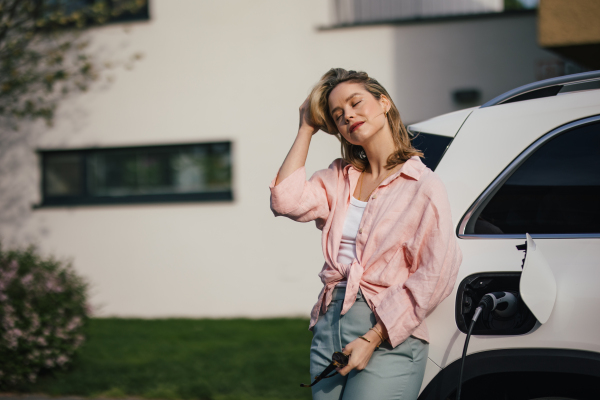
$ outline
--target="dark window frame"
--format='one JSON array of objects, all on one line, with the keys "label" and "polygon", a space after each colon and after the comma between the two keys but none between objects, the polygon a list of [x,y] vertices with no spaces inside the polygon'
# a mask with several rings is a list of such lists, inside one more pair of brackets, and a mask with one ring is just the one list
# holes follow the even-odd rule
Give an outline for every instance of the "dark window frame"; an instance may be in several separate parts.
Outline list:
[{"label": "dark window frame", "polygon": [[364,18],[356,17],[354,21],[346,22],[341,22],[341,10],[336,6],[333,10],[335,21],[329,24],[319,26],[318,29],[322,31],[345,29],[368,26],[395,25],[405,25],[431,23],[444,23],[453,21],[494,19],[507,17],[537,15],[537,7],[533,8],[516,9],[512,8],[497,12],[496,11],[455,14],[425,15],[412,15],[408,16]]},{"label": "dark window frame", "polygon": [[[124,23],[150,20],[149,4],[150,0],[146,0],[146,3],[138,9],[135,13],[129,12],[125,12],[117,16],[112,16],[107,20],[106,24],[120,23]],[[47,0],[38,0],[41,7],[49,7],[48,10],[55,6],[55,10],[60,8],[62,6],[58,5],[47,4]],[[107,4],[111,11],[113,10],[115,0],[106,0]],[[87,7],[93,6],[96,0],[83,0]],[[91,20],[87,20],[90,27],[98,25]],[[67,28],[74,26],[72,25],[68,25],[64,27]]]},{"label": "dark window frame", "polygon": [[[512,161],[492,182],[480,195],[472,204],[461,218],[456,230],[457,237],[464,239],[525,239],[525,233],[519,234],[485,234],[465,233],[467,229],[467,225],[472,224],[479,214],[482,208],[486,206],[489,201],[517,169],[533,154],[546,143],[556,137],[567,132],[580,127],[600,122],[600,115],[597,115],[570,122],[551,131],[543,135],[529,146]],[[595,233],[535,233],[531,234],[531,238],[600,238],[600,232]]]},{"label": "dark window frame", "polygon": [[[229,190],[180,193],[150,194],[114,196],[93,196],[88,193],[87,159],[90,155],[118,150],[138,151],[164,149],[169,149],[173,150],[201,146],[224,145],[228,146],[230,158],[233,154],[233,141],[216,141],[212,142],[199,142],[179,144],[112,147],[65,149],[38,149],[37,151],[40,162],[41,172],[40,187],[41,203],[34,208],[73,206],[125,204],[170,203],[193,202],[229,202],[234,200],[233,191],[233,160],[231,164],[230,179],[231,186]],[[57,154],[74,154],[81,155],[81,195],[75,196],[47,196],[47,155],[55,155]]]}]

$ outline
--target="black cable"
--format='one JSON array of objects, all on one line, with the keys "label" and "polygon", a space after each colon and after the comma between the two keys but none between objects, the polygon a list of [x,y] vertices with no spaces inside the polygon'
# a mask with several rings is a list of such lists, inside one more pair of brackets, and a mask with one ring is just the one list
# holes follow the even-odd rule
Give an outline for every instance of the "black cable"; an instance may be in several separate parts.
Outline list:
[{"label": "black cable", "polygon": [[484,307],[480,305],[475,311],[475,312],[470,325],[468,331],[463,349],[462,359],[461,363],[457,393],[456,400],[460,400],[461,389],[462,385],[463,372],[469,340],[475,323],[481,312]]},{"label": "black cable", "polygon": [[472,331],[477,320],[480,315],[483,312],[484,321],[486,321],[491,312],[497,309],[510,314],[511,316],[517,309],[516,304],[518,304],[517,296],[509,292],[491,292],[482,297],[474,313],[465,341],[462,356],[456,400],[460,400],[464,366],[469,342]]}]

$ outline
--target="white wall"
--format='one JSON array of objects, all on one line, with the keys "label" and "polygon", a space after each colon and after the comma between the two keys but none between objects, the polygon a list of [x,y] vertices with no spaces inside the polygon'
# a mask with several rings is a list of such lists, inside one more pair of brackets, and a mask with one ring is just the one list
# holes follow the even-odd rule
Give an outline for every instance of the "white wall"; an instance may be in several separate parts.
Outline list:
[{"label": "white wall", "polygon": [[547,51],[539,48],[536,43],[536,24],[534,15],[518,15],[509,17],[472,19],[427,24],[423,23],[399,27],[395,32],[395,53],[396,83],[395,90],[396,102],[406,122],[416,122],[449,111],[464,108],[453,102],[451,92],[461,88],[475,88],[480,90],[483,103],[511,89],[541,79],[536,76],[539,62],[559,59]]},{"label": "white wall", "polygon": [[[98,315],[157,317],[164,316],[243,316],[308,315],[321,286],[317,276],[323,262],[320,246],[320,232],[311,224],[297,224],[283,218],[274,219],[269,209],[269,184],[293,140],[297,126],[297,109],[320,76],[332,66],[366,70],[388,88],[400,108],[405,121],[412,122],[453,110],[448,91],[459,85],[479,86],[487,98],[533,79],[535,58],[550,56],[535,46],[535,23],[532,17],[327,30],[316,29],[330,21],[327,3],[319,0],[197,1],[151,0],[151,21],[106,27],[93,31],[94,47],[118,60],[140,50],[145,56],[132,70],[117,70],[113,84],[97,84],[92,92],[63,102],[53,129],[36,123],[18,132],[0,132],[0,234],[4,247],[36,243],[44,253],[72,259],[75,268],[92,283],[92,301]],[[233,141],[234,202],[211,203],[32,208],[40,199],[36,149],[205,142],[213,140]],[[325,167],[340,154],[337,140],[324,134],[316,135],[307,164],[309,172]]]}]

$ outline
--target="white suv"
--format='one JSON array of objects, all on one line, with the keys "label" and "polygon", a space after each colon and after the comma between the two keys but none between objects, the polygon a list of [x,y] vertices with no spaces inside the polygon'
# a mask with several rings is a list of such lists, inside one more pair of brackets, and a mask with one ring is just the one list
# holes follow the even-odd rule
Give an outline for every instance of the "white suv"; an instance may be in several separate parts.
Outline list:
[{"label": "white suv", "polygon": [[518,299],[510,314],[499,310],[483,314],[475,324],[465,363],[461,400],[480,399],[600,399],[600,315],[600,253],[600,89],[600,70],[535,82],[508,92],[479,107],[455,112],[412,125],[408,129],[416,137],[415,145],[425,152],[425,163],[443,179],[447,188],[463,258],[454,293],[437,307],[427,319],[431,340],[428,364],[419,400],[455,399],[465,334],[480,299],[488,292],[510,292]]}]

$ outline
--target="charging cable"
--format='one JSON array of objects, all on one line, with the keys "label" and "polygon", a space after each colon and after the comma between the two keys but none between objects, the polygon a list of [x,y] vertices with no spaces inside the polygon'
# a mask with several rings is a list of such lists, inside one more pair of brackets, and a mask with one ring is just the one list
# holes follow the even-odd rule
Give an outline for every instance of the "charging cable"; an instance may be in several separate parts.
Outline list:
[{"label": "charging cable", "polygon": [[504,317],[512,316],[518,309],[518,301],[516,296],[509,292],[492,292],[483,296],[475,311],[470,324],[463,349],[457,392],[456,400],[460,400],[462,382],[464,365],[467,352],[468,345],[473,328],[477,320],[482,312],[487,315],[495,310]]}]

